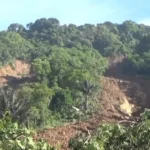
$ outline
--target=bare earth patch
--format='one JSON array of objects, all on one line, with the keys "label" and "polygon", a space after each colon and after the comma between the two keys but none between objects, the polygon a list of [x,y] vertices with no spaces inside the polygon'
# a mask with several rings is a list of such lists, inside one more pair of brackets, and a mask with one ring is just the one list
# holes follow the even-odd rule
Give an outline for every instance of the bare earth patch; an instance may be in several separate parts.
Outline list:
[{"label": "bare earth patch", "polygon": [[30,66],[29,64],[19,60],[16,60],[13,65],[9,66],[11,65],[8,65],[0,69],[0,84],[6,84],[7,82],[7,81],[6,77],[9,76],[19,78],[23,77],[21,76],[29,75],[30,70]]}]

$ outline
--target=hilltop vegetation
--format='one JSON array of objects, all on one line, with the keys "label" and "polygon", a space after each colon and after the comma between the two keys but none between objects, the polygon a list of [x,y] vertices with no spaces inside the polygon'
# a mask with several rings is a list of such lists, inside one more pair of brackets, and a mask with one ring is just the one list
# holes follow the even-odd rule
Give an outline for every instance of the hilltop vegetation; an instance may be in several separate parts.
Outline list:
[{"label": "hilltop vegetation", "polygon": [[[128,56],[136,72],[141,73],[149,73],[145,70],[149,70],[147,64],[149,61],[149,53],[150,31],[150,27],[130,21],[126,21],[121,24],[114,24],[108,21],[102,24],[92,25],[93,24],[88,24],[77,26],[73,24],[65,25],[60,25],[59,19],[51,18],[47,19],[45,18],[37,19],[34,23],[30,23],[25,27],[17,23],[14,23],[9,26],[7,31],[2,31],[0,34],[0,48],[1,46],[0,53],[1,59],[0,63],[3,65],[10,63],[14,60],[17,59],[25,60],[31,62],[35,59],[43,57],[48,57],[51,53],[50,49],[57,49],[61,47],[61,49],[71,49],[80,51],[79,53],[89,50],[92,51],[97,50],[102,56],[106,57],[110,57],[120,55]],[[70,55],[74,55],[73,53]]]},{"label": "hilltop vegetation", "polygon": [[127,68],[126,72],[131,71],[135,74],[149,75],[150,64],[150,27],[130,21],[126,21],[121,24],[114,24],[110,22],[104,22],[106,23],[96,25],[88,24],[77,26],[73,24],[65,25],[60,24],[59,20],[52,18],[47,19],[41,18],[32,23],[30,23],[25,27],[17,23],[10,24],[6,31],[0,31],[0,66],[13,65],[14,60],[22,60],[31,65],[29,77],[35,79],[31,82],[26,80],[16,88],[12,87],[8,84],[7,86],[2,86],[0,90],[0,106],[1,116],[7,111],[11,112],[13,121],[17,121],[21,125],[34,128],[43,128],[47,126],[55,126],[62,123],[70,121],[86,119],[100,108],[99,103],[97,105],[97,95],[102,89],[100,78],[108,68],[108,58],[117,57],[125,57],[129,64]]}]

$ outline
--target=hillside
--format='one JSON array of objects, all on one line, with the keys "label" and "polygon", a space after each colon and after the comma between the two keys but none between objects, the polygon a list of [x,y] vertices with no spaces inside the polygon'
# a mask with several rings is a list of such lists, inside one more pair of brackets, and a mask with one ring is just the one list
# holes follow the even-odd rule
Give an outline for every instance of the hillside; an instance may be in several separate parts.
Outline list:
[{"label": "hillside", "polygon": [[[0,113],[1,123],[4,131],[7,130],[9,135],[11,134],[9,131],[13,126],[18,136],[20,129],[17,130],[14,123],[17,122],[21,126],[36,130],[37,135],[31,135],[37,140],[41,138],[45,139],[50,145],[57,146],[59,143],[62,150],[68,149],[68,141],[77,134],[86,133],[88,136],[95,135],[99,126],[109,122],[111,133],[113,129],[119,131],[116,137],[121,138],[120,144],[125,137],[120,137],[123,133],[128,135],[128,131],[130,121],[137,122],[145,108],[150,108],[149,98],[150,80],[150,27],[131,21],[125,21],[121,24],[115,24],[108,22],[100,23],[96,25],[86,24],[78,26],[73,24],[65,25],[61,25],[58,19],[54,18],[42,18],[28,24],[27,27],[17,23],[10,24],[7,30],[0,32]],[[9,113],[10,120],[12,120],[5,129],[5,114]],[[114,138],[110,137],[102,147],[108,149],[109,143]],[[116,124],[121,121],[124,126],[114,127],[111,123]],[[135,135],[135,139],[137,139],[133,126],[130,131]],[[0,143],[4,144],[8,142],[6,138],[5,141],[0,140]],[[15,144],[18,138],[12,140]],[[102,135],[108,132],[102,131]],[[132,145],[136,147],[138,142]],[[3,136],[7,137],[3,131]],[[17,143],[17,148],[21,145]],[[27,142],[28,145],[33,142]],[[14,148],[11,142],[10,146]],[[41,150],[37,148],[34,150]]]},{"label": "hillside", "polygon": [[[94,114],[86,121],[82,121],[71,123],[64,124],[63,126],[54,127],[54,128],[45,129],[39,132],[35,137],[36,140],[40,138],[45,139],[49,143],[54,146],[60,145],[62,150],[68,150],[68,145],[70,138],[71,138],[81,133],[93,134],[102,122],[114,122],[118,123],[119,121],[126,120],[134,120],[134,116],[135,117],[139,116],[140,112],[142,112],[143,108],[150,108],[149,95],[150,81],[146,79],[143,79],[139,77],[135,77],[123,75],[116,79],[116,74],[122,74],[117,66],[118,72],[114,75],[113,71],[111,74],[112,66],[109,72],[110,77],[108,77],[108,73],[106,74],[107,76],[101,78],[102,87],[103,87],[102,93],[98,94],[98,100],[99,110]],[[30,65],[18,60],[15,63],[15,68],[8,66],[0,69],[1,79],[1,86],[10,82],[8,76],[12,78],[16,78],[16,80],[12,81],[12,85],[19,84],[19,82],[16,82],[17,80],[25,77],[25,76],[30,76]]]}]

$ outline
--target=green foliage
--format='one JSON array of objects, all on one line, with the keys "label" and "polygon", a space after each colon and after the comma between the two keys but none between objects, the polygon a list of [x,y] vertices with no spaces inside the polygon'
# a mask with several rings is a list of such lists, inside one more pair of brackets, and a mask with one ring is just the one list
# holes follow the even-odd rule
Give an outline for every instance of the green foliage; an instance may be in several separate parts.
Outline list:
[{"label": "green foliage", "polygon": [[0,119],[0,149],[3,150],[27,150],[25,149],[32,150],[54,150],[54,147],[52,147],[43,141],[35,141],[33,138],[34,133],[28,129],[20,126],[19,127],[18,123],[13,123],[11,119],[10,113],[8,112],[6,112],[3,117],[4,118]]},{"label": "green foliage", "polygon": [[75,150],[100,150],[120,150],[120,149],[124,150],[128,149],[137,150],[135,149],[142,150],[148,150],[150,146],[150,140],[149,142],[150,134],[150,122],[149,118],[150,114],[150,110],[148,110],[146,109],[144,113],[141,116],[141,120],[137,122],[132,123],[130,126],[126,127],[122,125],[118,124],[102,124],[98,130],[97,131],[96,135],[91,137],[88,136],[83,134],[70,140],[70,147],[71,147]]},{"label": "green foliage", "polygon": [[46,56],[49,52],[48,47],[54,46],[72,48],[74,47],[78,49],[83,49],[84,47],[89,48],[93,48],[97,50],[104,56],[111,56],[123,54],[123,55],[131,53],[135,51],[142,52],[149,52],[149,41],[150,27],[142,25],[139,25],[134,22],[130,21],[126,21],[121,24],[114,24],[110,22],[106,22],[102,24],[93,25],[87,24],[81,26],[77,26],[72,24],[68,25],[60,25],[59,21],[55,18],[51,18],[47,19],[45,18],[37,19],[34,23],[30,23],[27,25],[27,29],[21,25],[16,23],[11,24],[6,32],[0,32],[0,49],[1,63],[2,65],[6,64],[14,59],[22,59],[31,61],[36,58],[40,56]]},{"label": "green foliage", "polygon": [[[8,64],[12,62],[16,59],[26,60],[32,62],[34,59],[33,66],[40,67],[40,66],[36,66],[38,61],[42,61],[40,65],[44,65],[49,68],[46,73],[41,70],[38,76],[38,80],[44,80],[43,78],[48,75],[51,71],[48,65],[47,61],[47,56],[51,55],[51,49],[56,49],[61,48],[62,52],[64,47],[64,49],[68,48],[75,52],[77,50],[82,51],[86,49],[94,49],[99,51],[103,56],[110,57],[118,55],[125,55],[123,56],[132,55],[137,54],[143,55],[143,53],[148,53],[150,48],[149,43],[150,26],[139,25],[134,22],[130,21],[126,21],[121,24],[114,24],[108,21],[102,24],[93,25],[89,24],[81,25],[82,26],[77,26],[73,24],[65,25],[60,25],[60,21],[55,18],[40,18],[42,19],[37,19],[34,23],[30,23],[27,25],[27,29],[20,24],[14,23],[9,26],[7,31],[0,32],[0,65],[4,65]],[[57,57],[64,57],[64,59],[71,59],[66,55],[61,55],[61,53],[58,49],[57,52]],[[57,62],[63,68],[63,63]],[[53,45],[56,48],[52,48]],[[145,70],[148,70],[147,66]],[[46,78],[44,82],[47,82]],[[134,66],[134,62],[130,61],[132,62]]]},{"label": "green foliage", "polygon": [[0,32],[0,56],[1,64],[4,65],[8,64],[12,62],[13,62],[13,60],[17,58],[17,59],[21,59],[26,60],[28,56],[28,51],[33,48],[32,44],[28,41],[24,39],[21,35],[15,32]]},{"label": "green foliage", "polygon": [[55,96],[54,95],[50,104],[50,106],[49,106],[52,111],[56,111],[60,113],[63,118],[67,117],[67,113],[69,113],[69,110],[70,108],[73,104],[73,99],[71,93],[69,89],[63,89],[56,91]]},{"label": "green foliage", "polygon": [[9,87],[5,87],[1,88],[0,97],[0,104],[1,112],[3,113],[8,110],[10,111],[14,120],[18,120],[21,123],[28,126],[33,127],[39,127],[47,125],[52,123],[54,118],[56,117],[50,115],[53,115],[49,109],[49,104],[53,94],[54,96],[54,91],[51,89],[46,86],[48,85],[37,83],[29,83],[24,85],[17,90],[15,90]]},{"label": "green foliage", "polygon": [[134,54],[129,56],[128,58],[130,62],[132,67],[137,74],[148,75],[150,74],[150,51],[148,52],[146,52],[142,54]]},{"label": "green foliage", "polygon": [[[95,95],[99,88],[100,77],[103,73],[107,67],[107,61],[96,51],[92,49],[84,49],[79,50],[75,48],[69,49],[67,48],[51,47],[49,51],[49,56],[47,57],[34,59],[31,67],[32,69],[32,73],[34,74],[35,78],[39,79],[40,82],[45,83],[52,89],[54,90],[55,94],[52,98],[51,102],[50,103],[50,110],[59,112],[63,118],[68,118],[72,111],[72,106],[79,107],[80,107],[81,111],[85,110],[84,109],[85,101],[89,101],[93,99],[92,96]],[[85,87],[84,82],[89,82],[92,86],[92,90],[90,90],[90,93],[85,92]],[[95,103],[93,100],[93,104]]]},{"label": "green foliage", "polygon": [[[61,25],[59,21],[55,18],[42,18],[37,20],[33,23],[29,23],[26,28],[17,23],[14,23],[9,26],[7,31],[0,32],[0,66],[10,64],[17,59],[25,60],[31,64],[31,74],[35,80],[35,83],[29,83],[21,85],[19,89],[3,88],[0,92],[0,109],[4,112],[10,110],[14,119],[19,120],[19,122],[30,126],[40,127],[56,121],[55,115],[64,118],[79,118],[95,112],[97,107],[96,99],[97,93],[101,89],[100,78],[108,67],[108,63],[106,57],[123,56],[127,56],[129,63],[129,70],[133,70],[137,74],[149,74],[150,66],[149,67],[150,59],[150,50],[149,41],[150,27],[137,24],[131,21],[126,21],[121,24],[114,24],[108,21],[102,24],[93,25],[89,24],[78,26],[73,24],[65,25]],[[76,108],[80,110],[76,112]]]},{"label": "green foliage", "polygon": [[34,60],[32,63],[31,73],[34,74],[35,72],[37,80],[40,81],[44,81],[50,73],[51,71],[50,65],[48,60],[46,58],[42,59],[39,58],[35,59]]},{"label": "green foliage", "polygon": [[135,51],[131,54],[129,55],[128,59],[132,67],[133,68],[130,68],[134,70],[136,74],[149,75],[150,73],[150,64],[149,66],[150,60],[150,47],[149,43],[150,41],[150,37],[149,33],[146,35],[145,35],[142,37],[141,38],[137,45],[136,44]]}]

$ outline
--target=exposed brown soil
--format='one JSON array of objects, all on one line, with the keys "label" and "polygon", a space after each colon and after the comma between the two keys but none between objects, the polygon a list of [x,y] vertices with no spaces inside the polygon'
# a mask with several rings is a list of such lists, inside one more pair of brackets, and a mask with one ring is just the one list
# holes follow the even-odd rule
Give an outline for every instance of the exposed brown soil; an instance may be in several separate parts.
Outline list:
[{"label": "exposed brown soil", "polygon": [[5,84],[7,84],[8,80],[8,77],[10,80],[11,76],[13,78],[22,78],[20,77],[29,75],[30,67],[30,65],[29,64],[19,60],[16,60],[12,66],[8,65],[0,69],[0,85]]}]

